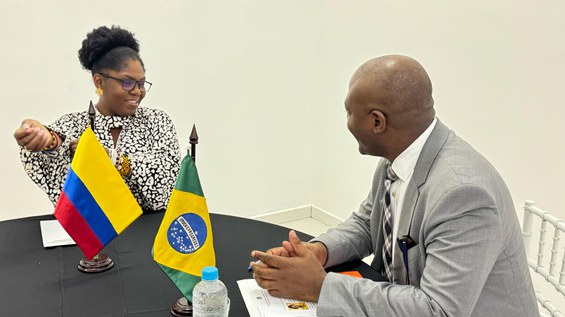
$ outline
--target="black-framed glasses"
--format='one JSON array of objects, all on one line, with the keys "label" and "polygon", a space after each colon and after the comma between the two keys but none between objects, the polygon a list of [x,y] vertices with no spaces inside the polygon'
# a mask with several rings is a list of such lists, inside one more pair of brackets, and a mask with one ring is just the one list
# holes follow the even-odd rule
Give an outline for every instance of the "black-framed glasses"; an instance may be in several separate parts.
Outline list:
[{"label": "black-framed glasses", "polygon": [[152,83],[144,80],[137,80],[125,79],[125,80],[110,76],[106,74],[102,73],[97,73],[106,78],[107,78],[115,80],[121,82],[122,86],[123,89],[127,91],[132,91],[137,86],[142,91],[147,92],[151,89]]}]

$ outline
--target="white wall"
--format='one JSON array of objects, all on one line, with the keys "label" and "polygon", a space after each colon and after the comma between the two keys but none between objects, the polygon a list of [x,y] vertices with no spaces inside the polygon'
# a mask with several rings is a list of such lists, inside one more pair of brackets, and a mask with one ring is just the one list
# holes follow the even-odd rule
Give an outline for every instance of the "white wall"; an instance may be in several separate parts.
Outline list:
[{"label": "white wall", "polygon": [[141,43],[148,78],[156,84],[143,103],[166,110],[175,121],[183,146],[187,146],[192,123],[196,123],[199,131],[198,166],[211,211],[247,216],[309,204],[314,204],[342,218],[348,215],[366,195],[377,159],[358,155],[356,143],[345,127],[343,104],[349,78],[359,64],[374,56],[391,53],[407,54],[419,59],[433,77],[437,116],[491,160],[507,181],[518,207],[527,199],[536,199],[542,206],[565,218],[565,205],[560,202],[565,186],[565,147],[560,138],[564,133],[565,98],[561,92],[565,75],[565,45],[562,40],[565,29],[564,4],[559,1],[544,1],[543,5],[524,1],[477,1],[465,4],[440,1],[411,2],[355,0],[347,1],[195,1],[173,0],[164,2],[142,1],[122,3],[111,1],[27,1],[5,0],[0,5],[0,36],[2,43],[0,66],[1,125],[0,144],[4,150],[0,172],[5,181],[0,185],[3,204],[0,220],[51,212],[52,207],[45,196],[22,171],[12,133],[24,117],[33,117],[49,123],[65,112],[86,109],[89,99],[96,99],[87,72],[81,69],[76,54],[84,35],[96,26],[118,24],[135,32]]},{"label": "white wall", "polygon": [[319,98],[313,106],[313,184],[314,204],[343,218],[349,215],[368,192],[376,159],[358,155],[356,141],[347,133],[343,103],[349,78],[360,63],[375,56],[391,53],[408,54],[420,60],[431,76],[434,86],[434,97],[438,117],[452,129],[472,144],[496,166],[510,188],[521,219],[523,200],[534,199],[542,206],[565,219],[565,145],[561,137],[565,135],[565,97],[563,91],[565,80],[565,43],[562,39],[565,32],[565,4],[560,1],[543,1],[543,4],[526,1],[476,1],[467,3],[439,1],[347,1],[347,6],[335,1],[326,3],[321,37]]}]

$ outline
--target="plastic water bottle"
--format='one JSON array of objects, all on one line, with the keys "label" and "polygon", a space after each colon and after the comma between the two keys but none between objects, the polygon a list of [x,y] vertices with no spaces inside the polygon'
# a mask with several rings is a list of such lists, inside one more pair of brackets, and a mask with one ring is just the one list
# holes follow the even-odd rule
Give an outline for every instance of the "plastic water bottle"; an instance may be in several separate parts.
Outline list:
[{"label": "plastic water bottle", "polygon": [[193,290],[192,304],[193,306],[193,317],[227,317],[229,312],[229,307],[230,303],[228,298],[227,289],[223,282],[218,279],[218,269],[213,266],[207,266],[202,269],[202,280],[196,284]]}]

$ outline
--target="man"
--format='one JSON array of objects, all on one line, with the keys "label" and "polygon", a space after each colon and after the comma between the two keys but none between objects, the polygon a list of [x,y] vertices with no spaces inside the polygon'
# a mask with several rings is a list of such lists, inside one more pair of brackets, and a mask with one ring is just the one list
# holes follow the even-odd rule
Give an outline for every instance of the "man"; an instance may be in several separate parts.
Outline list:
[{"label": "man", "polygon": [[[382,157],[375,171],[372,189],[357,211],[340,225],[308,243],[300,242],[293,230],[289,234],[289,241],[266,252],[253,251],[251,255],[262,262],[252,264],[256,282],[275,296],[318,301],[318,316],[539,316],[519,224],[510,194],[502,178],[488,161],[435,117],[430,79],[421,65],[409,57],[392,55],[380,57],[367,61],[353,74],[345,102],[348,128],[359,143],[359,151],[363,154]],[[376,254],[371,266],[388,278],[390,282],[378,282],[325,272],[324,268],[367,256],[372,253]]]}]

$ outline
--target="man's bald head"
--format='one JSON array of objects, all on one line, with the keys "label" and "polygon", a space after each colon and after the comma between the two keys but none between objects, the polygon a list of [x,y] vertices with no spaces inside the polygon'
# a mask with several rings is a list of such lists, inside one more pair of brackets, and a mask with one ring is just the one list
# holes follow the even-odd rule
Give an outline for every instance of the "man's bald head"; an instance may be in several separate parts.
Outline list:
[{"label": "man's bald head", "polygon": [[357,139],[359,143],[361,153],[385,157],[391,161],[409,146],[431,123],[436,115],[433,107],[432,88],[431,82],[424,68],[415,60],[407,56],[395,55],[388,55],[369,60],[361,65],[354,74],[350,82],[348,95],[345,102],[349,116],[348,127]]},{"label": "man's bald head", "polygon": [[430,79],[427,73],[420,63],[410,57],[399,55],[388,55],[369,60],[361,65],[352,77],[352,82],[356,80],[363,80],[372,85],[380,100],[379,103],[391,113],[400,113],[410,111],[429,109],[433,107],[432,86]]}]

